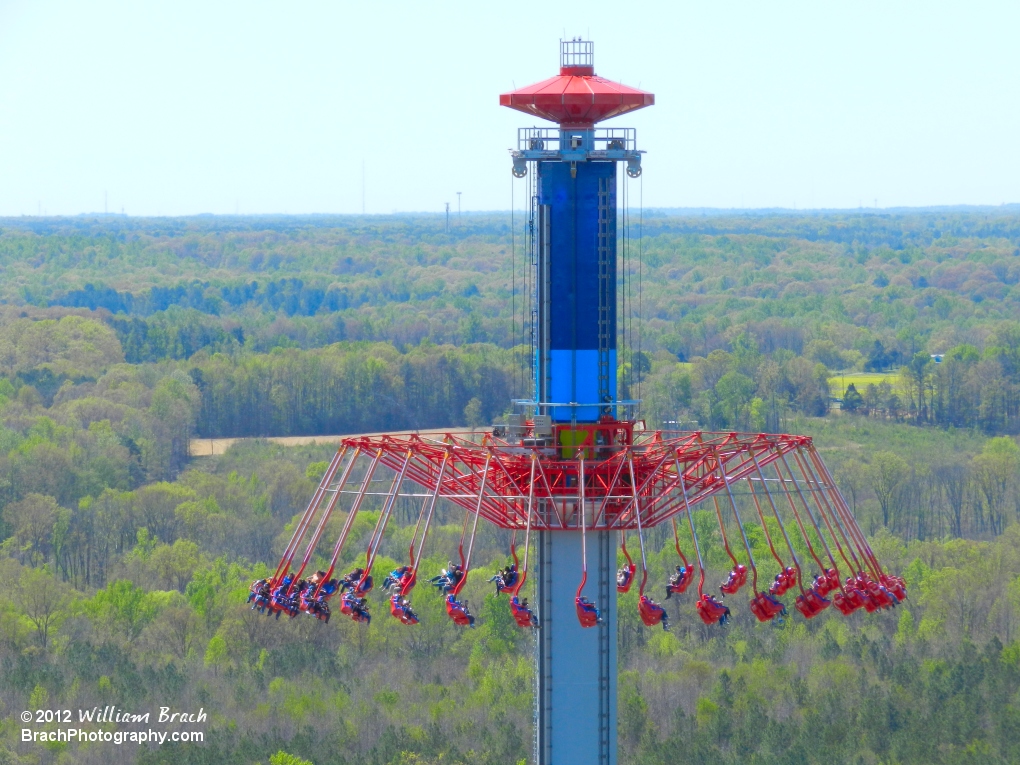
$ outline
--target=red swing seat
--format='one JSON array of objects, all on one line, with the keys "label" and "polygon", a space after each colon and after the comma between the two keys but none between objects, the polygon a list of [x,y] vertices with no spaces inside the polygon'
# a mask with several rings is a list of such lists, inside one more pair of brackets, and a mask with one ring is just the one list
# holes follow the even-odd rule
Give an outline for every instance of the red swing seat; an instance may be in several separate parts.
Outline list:
[{"label": "red swing seat", "polygon": [[687,565],[682,568],[682,576],[675,582],[671,580],[668,586],[668,590],[673,593],[680,594],[686,591],[693,580],[694,570],[692,565]]},{"label": "red swing seat", "polygon": [[666,613],[664,608],[650,599],[645,595],[641,595],[639,599],[638,608],[639,614],[642,621],[648,627],[659,625]]},{"label": "red swing seat", "polygon": [[404,575],[402,575],[398,582],[400,586],[400,594],[402,597],[407,595],[416,584],[417,579],[416,575],[416,571],[414,568],[410,568]]},{"label": "red swing seat", "polygon": [[780,597],[797,584],[798,578],[797,568],[787,567],[775,576],[775,580],[769,588],[769,593],[775,597]]},{"label": "red swing seat", "polygon": [[765,622],[770,621],[780,616],[785,615],[786,609],[784,605],[774,597],[761,591],[750,602],[749,608],[760,622]]},{"label": "red swing seat", "polygon": [[[616,588],[619,593],[628,593],[633,582],[636,570],[636,565],[631,563],[617,570],[617,583]],[[622,578],[624,583],[620,584]]]},{"label": "red swing seat", "polygon": [[453,594],[449,594],[446,600],[446,611],[455,624],[462,626],[471,626],[473,623],[473,619],[468,613],[465,607],[456,598]]},{"label": "red swing seat", "polygon": [[710,625],[718,623],[721,625],[725,623],[730,614],[730,609],[720,602],[713,595],[702,595],[696,605],[696,609],[699,616],[706,625]]},{"label": "red swing seat", "polygon": [[582,627],[587,628],[598,626],[599,621],[599,614],[595,605],[582,597],[576,597],[575,604],[578,618]]},{"label": "red swing seat", "polygon": [[721,592],[728,595],[736,594],[739,590],[747,582],[747,568],[742,564],[736,564],[731,571],[726,581],[720,587]]},{"label": "red swing seat", "polygon": [[901,577],[885,574],[880,575],[880,583],[884,585],[893,596],[900,602],[906,600],[907,594],[904,580]]},{"label": "red swing seat", "polygon": [[533,613],[529,608],[522,606],[516,595],[511,598],[510,607],[513,618],[519,627],[526,628],[530,628],[535,626],[535,622]]},{"label": "red swing seat", "polygon": [[832,602],[820,595],[813,587],[797,597],[795,601],[795,606],[800,613],[806,618],[810,619],[824,611]]},{"label": "red swing seat", "polygon": [[840,585],[838,572],[833,568],[829,568],[814,578],[812,588],[822,597],[833,591],[840,589]]},{"label": "red swing seat", "polygon": [[406,625],[412,625],[417,624],[419,620],[409,607],[404,604],[399,594],[394,594],[390,599],[390,613],[402,623]]}]

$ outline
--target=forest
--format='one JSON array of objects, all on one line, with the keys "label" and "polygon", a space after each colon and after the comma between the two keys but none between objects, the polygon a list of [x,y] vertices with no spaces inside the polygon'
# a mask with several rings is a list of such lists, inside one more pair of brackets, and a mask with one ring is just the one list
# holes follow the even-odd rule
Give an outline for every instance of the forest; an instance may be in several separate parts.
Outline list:
[{"label": "forest", "polygon": [[[380,615],[367,627],[344,620],[270,620],[244,607],[248,585],[273,566],[331,457],[330,446],[282,447],[260,437],[492,425],[530,390],[527,223],[520,215],[468,214],[448,232],[436,216],[138,219],[110,217],[0,219],[0,763],[259,763],[274,765],[476,765],[526,762],[531,752],[532,643],[485,580],[507,561],[509,538],[485,527],[475,551],[483,565],[466,590],[480,626],[461,631],[445,617],[440,596],[421,587],[414,600],[423,622],[411,629]],[[1010,763],[1020,755],[1020,211],[991,208],[978,210],[712,215],[645,210],[621,264],[620,390],[640,400],[646,428],[777,431],[811,435],[884,564],[907,579],[909,600],[895,611],[761,626],[740,606],[725,630],[700,624],[688,595],[671,602],[673,632],[650,631],[637,619],[635,594],[620,596],[620,763]],[[155,746],[24,745],[15,718],[22,709],[104,706],[131,709],[165,704],[208,711],[204,743]],[[444,506],[423,568],[436,574],[454,553],[462,515]],[[394,564],[404,553],[418,511],[409,503],[398,508],[379,566]],[[677,561],[670,529],[649,531],[651,575],[660,586]],[[709,583],[726,574],[713,515],[693,513],[709,544]],[[190,458],[191,438],[249,436],[219,457]],[[352,565],[377,507],[357,522],[343,565]],[[763,545],[761,530],[749,525],[753,545]]]}]

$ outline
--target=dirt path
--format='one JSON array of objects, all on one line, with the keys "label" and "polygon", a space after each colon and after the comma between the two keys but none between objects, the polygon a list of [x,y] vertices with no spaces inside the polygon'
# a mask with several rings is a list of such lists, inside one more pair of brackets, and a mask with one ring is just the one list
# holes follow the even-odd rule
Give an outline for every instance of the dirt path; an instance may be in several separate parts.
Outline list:
[{"label": "dirt path", "polygon": [[[263,440],[287,446],[297,446],[313,444],[338,444],[342,438],[365,436],[382,435],[381,433],[368,433],[362,434],[277,437],[268,437],[261,439],[251,437],[243,438],[229,438],[191,439],[189,446],[189,453],[191,457],[220,456],[236,442],[243,441]],[[461,433],[468,430],[467,428],[453,428],[395,432],[388,435],[404,435],[412,433],[418,433],[422,435],[440,435],[448,433]]]}]

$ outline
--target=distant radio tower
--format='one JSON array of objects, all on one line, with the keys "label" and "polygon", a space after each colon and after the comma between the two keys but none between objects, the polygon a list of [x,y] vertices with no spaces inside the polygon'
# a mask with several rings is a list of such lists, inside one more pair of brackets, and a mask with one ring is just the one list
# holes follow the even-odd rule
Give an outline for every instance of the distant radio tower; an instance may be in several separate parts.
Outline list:
[{"label": "distant radio tower", "polygon": [[366,210],[365,199],[365,163],[363,159],[362,166],[362,186],[361,190],[362,204],[362,215],[365,215]]},{"label": "distant radio tower", "polygon": [[455,193],[457,193],[458,201],[458,225],[461,221],[461,193],[463,193],[459,191]]},{"label": "distant radio tower", "polygon": [[446,233],[449,233],[450,228],[449,224],[450,210],[450,203],[446,201],[445,205],[446,217]]}]

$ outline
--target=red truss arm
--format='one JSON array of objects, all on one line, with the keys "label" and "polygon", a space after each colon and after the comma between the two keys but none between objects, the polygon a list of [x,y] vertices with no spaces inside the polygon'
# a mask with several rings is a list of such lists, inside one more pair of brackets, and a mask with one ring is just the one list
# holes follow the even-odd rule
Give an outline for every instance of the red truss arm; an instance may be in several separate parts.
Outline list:
[{"label": "red truss arm", "polygon": [[[533,530],[577,530],[576,514],[568,507],[580,499],[580,459],[564,459],[557,446],[527,446],[503,441],[487,433],[468,434],[452,432],[440,438],[412,434],[350,437],[341,446],[371,454],[380,451],[380,464],[398,472],[410,454],[404,477],[429,492],[436,491],[444,456],[449,458],[438,489],[438,496],[479,515],[501,528],[524,529],[527,523],[527,499],[534,492]],[[656,525],[683,511],[686,504],[679,484],[683,483],[690,506],[726,489],[726,484],[757,474],[764,467],[792,453],[795,458],[804,449],[805,464],[818,464],[811,439],[803,436],[724,433],[663,434],[655,433],[638,434],[633,445],[615,447],[606,460],[585,459],[583,497],[598,504],[590,530],[635,529],[639,523],[633,508],[638,497],[643,527]],[[482,475],[491,454],[491,466],[483,487]],[[635,493],[627,463],[633,458]],[[532,470],[532,454],[537,455],[537,469]]]}]

